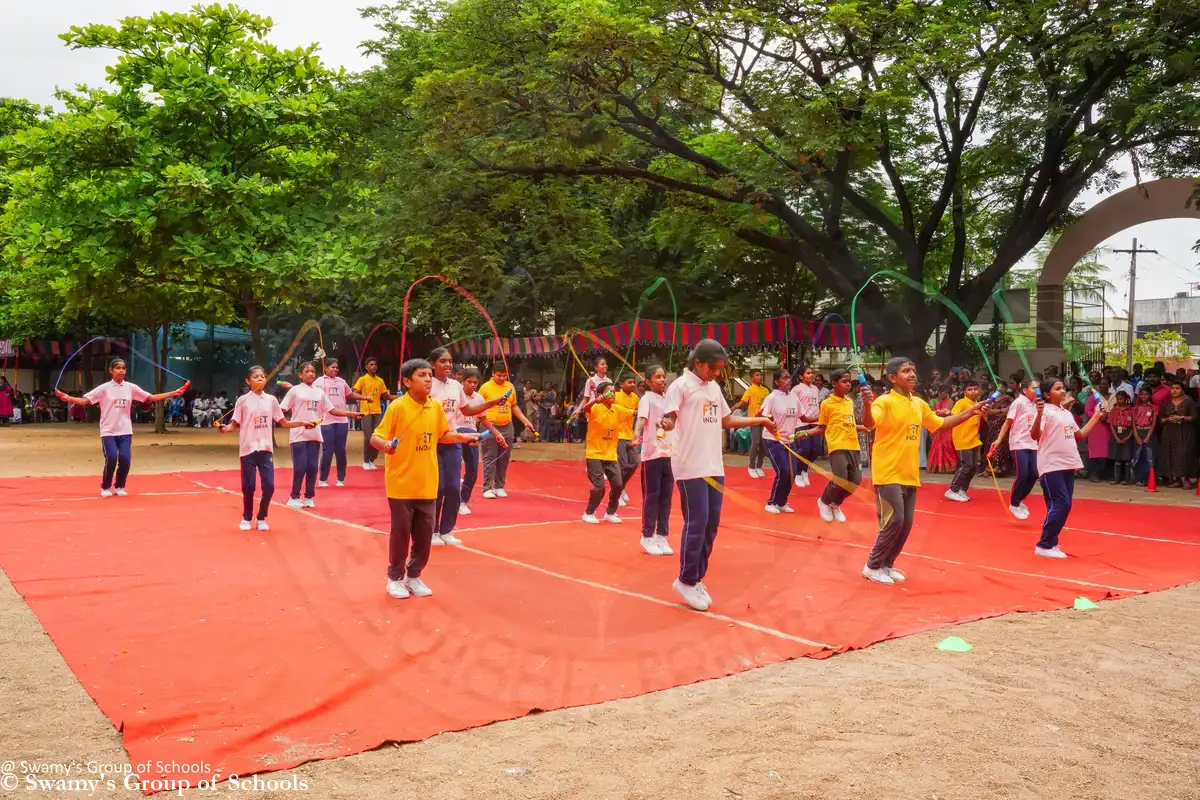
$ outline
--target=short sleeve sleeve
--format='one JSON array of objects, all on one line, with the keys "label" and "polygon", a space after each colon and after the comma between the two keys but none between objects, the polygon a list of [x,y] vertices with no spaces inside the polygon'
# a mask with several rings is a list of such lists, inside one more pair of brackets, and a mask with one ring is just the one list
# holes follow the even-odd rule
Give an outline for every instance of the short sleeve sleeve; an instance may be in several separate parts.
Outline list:
[{"label": "short sleeve sleeve", "polygon": [[333,409],[333,405],[325,391],[322,391],[320,395],[320,399],[318,403],[318,408],[321,413],[326,414]]},{"label": "short sleeve sleeve", "polygon": [[830,424],[833,417],[832,404],[828,403],[822,403],[820,406],[818,418],[818,425],[826,426]]},{"label": "short sleeve sleeve", "polygon": [[150,398],[151,394],[136,384],[130,384],[133,402],[143,402]]},{"label": "short sleeve sleeve", "polygon": [[650,392],[640,398],[637,410],[637,418],[647,418],[648,420],[650,408]]},{"label": "short sleeve sleeve", "polygon": [[944,418],[938,416],[929,406],[924,400],[918,399],[922,421],[922,426],[931,433],[936,432],[942,428],[944,424]]},{"label": "short sleeve sleeve", "polygon": [[725,397],[723,392],[719,392],[719,399],[721,412],[718,417],[723,419],[731,414],[731,410]]},{"label": "short sleeve sleeve", "polygon": [[275,422],[283,421],[285,418],[279,402],[277,398],[272,395],[270,397],[270,401],[272,409],[272,415]]},{"label": "short sleeve sleeve", "polygon": [[244,424],[245,406],[243,399],[246,395],[241,396],[243,397],[239,397],[235,403],[233,412],[231,416],[230,423],[236,423],[240,425]]},{"label": "short sleeve sleeve", "polygon": [[1010,404],[1006,417],[1007,420],[1015,420],[1017,413],[1018,409],[1016,400]]},{"label": "short sleeve sleeve", "polygon": [[396,421],[398,413],[401,404],[397,403],[389,406],[378,426],[374,429],[374,435],[388,442],[396,436]]},{"label": "short sleeve sleeve", "polygon": [[106,382],[83,395],[92,403],[98,403],[103,400],[106,396],[108,385]]},{"label": "short sleeve sleeve", "polygon": [[281,411],[292,411],[295,403],[295,387],[287,391],[280,405]]},{"label": "short sleeve sleeve", "polygon": [[663,412],[664,416],[673,413],[678,413],[683,397],[682,377],[670,384],[665,394]]}]

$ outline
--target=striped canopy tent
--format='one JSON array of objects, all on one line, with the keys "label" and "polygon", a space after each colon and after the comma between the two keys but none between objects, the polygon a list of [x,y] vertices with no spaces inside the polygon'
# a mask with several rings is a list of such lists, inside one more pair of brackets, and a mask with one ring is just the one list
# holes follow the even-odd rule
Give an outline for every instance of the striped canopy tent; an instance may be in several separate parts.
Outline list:
[{"label": "striped canopy tent", "polygon": [[[627,348],[631,342],[644,345],[692,347],[703,338],[714,339],[730,350],[741,351],[772,349],[788,344],[805,344],[817,348],[848,348],[853,344],[849,324],[829,324],[822,327],[821,323],[792,316],[782,316],[767,319],[728,323],[679,323],[677,327],[670,321],[656,320],[638,320],[635,325],[627,322],[572,335],[571,343],[577,352],[601,350],[607,345],[613,348]],[[512,337],[499,340],[505,356],[513,358],[559,355],[567,351],[565,336],[542,336],[538,337]],[[484,336],[459,342],[450,347],[457,358],[488,358],[497,356],[497,340],[493,337]],[[877,340],[858,324],[856,330],[859,347],[873,345]]]},{"label": "striped canopy tent", "polygon": [[[21,343],[13,342],[0,350],[5,353],[9,368],[26,369],[34,369],[59,366],[88,340],[87,339],[69,340],[27,340]],[[93,358],[102,359],[119,355],[124,356],[128,354],[127,342],[123,340],[116,342],[109,340],[91,342],[88,349]],[[73,369],[82,358],[82,354],[72,364]]]}]

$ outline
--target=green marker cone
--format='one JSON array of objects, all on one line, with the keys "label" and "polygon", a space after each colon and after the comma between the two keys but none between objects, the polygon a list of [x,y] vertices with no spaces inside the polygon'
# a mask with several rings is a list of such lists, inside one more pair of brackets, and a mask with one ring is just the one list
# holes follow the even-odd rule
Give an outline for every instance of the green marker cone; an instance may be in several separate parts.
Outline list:
[{"label": "green marker cone", "polygon": [[964,640],[958,637],[950,637],[943,640],[936,645],[937,649],[949,652],[968,652],[974,648]]},{"label": "green marker cone", "polygon": [[1099,608],[1098,605],[1085,597],[1077,597],[1074,602],[1073,609],[1076,610],[1093,610]]}]

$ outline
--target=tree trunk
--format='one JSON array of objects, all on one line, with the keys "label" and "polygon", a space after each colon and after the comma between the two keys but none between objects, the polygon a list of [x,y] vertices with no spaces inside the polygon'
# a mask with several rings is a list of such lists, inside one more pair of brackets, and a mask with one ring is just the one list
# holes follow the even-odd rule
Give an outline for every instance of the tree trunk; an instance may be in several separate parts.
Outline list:
[{"label": "tree trunk", "polygon": [[[151,346],[159,349],[159,363],[163,365],[167,363],[169,348],[169,323],[164,323],[161,327],[162,337],[160,346],[158,342],[159,327],[153,328],[151,334]],[[163,434],[167,432],[165,416],[165,401],[159,400],[155,405],[155,434]],[[155,371],[155,394],[161,393],[165,390],[166,374],[161,368]]]},{"label": "tree trunk", "polygon": [[267,355],[261,332],[261,315],[256,301],[251,300],[244,303],[247,319],[247,323],[250,331],[256,363],[269,371],[270,367],[267,363]]}]

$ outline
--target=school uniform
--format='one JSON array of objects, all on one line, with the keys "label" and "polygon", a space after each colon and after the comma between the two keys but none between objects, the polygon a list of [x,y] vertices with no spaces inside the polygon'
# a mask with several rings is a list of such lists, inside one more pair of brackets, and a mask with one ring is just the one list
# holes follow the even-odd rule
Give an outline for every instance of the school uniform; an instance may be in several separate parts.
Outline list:
[{"label": "school uniform", "polygon": [[664,441],[658,438],[658,424],[662,417],[665,404],[665,395],[648,390],[639,401],[637,417],[645,420],[641,453],[642,525],[642,537],[647,538],[655,536],[667,537],[669,532],[669,520],[674,482],[670,453]]}]

